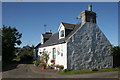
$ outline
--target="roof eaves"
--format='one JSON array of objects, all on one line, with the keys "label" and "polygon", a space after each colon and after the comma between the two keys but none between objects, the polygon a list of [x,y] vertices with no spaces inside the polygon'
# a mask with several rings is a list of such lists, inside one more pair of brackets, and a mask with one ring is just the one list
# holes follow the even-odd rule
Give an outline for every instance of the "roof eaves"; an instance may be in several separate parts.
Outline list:
[{"label": "roof eaves", "polygon": [[41,48],[49,46],[53,46],[53,45],[65,43],[67,41],[62,41],[62,42],[50,44],[49,45],[40,47]]}]

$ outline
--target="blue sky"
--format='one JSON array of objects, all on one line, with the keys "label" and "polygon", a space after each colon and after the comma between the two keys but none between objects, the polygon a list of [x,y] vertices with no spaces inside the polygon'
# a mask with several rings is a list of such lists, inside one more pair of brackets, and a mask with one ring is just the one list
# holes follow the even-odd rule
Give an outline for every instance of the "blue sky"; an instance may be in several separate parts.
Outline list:
[{"label": "blue sky", "polygon": [[88,6],[88,4],[92,4],[93,6],[93,11],[97,13],[97,23],[99,27],[106,36],[111,43],[111,44],[116,45],[118,45],[118,3],[108,2],[87,2],[63,2],[41,2],[3,2],[2,5],[2,23],[7,26],[17,27],[15,28],[19,29],[17,30],[23,34],[22,39],[21,37],[22,42],[21,46],[30,45],[37,45],[40,41],[40,35],[45,32],[44,24],[47,24],[46,31],[48,31],[51,29],[54,34],[56,31],[57,33],[60,22],[64,22],[71,23],[75,24],[80,22],[81,20],[75,18],[84,10],[87,10]]}]

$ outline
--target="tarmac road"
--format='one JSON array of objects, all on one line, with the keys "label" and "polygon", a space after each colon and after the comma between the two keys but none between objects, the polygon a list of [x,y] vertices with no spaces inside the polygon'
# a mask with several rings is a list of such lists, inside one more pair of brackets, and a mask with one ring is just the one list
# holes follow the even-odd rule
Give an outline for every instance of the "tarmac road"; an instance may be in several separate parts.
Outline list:
[{"label": "tarmac road", "polygon": [[17,66],[17,67],[13,69],[7,71],[3,71],[2,73],[2,77],[5,78],[118,78],[118,71],[110,72],[104,72],[96,73],[82,74],[78,74],[66,75],[58,74],[57,71],[48,69],[46,70],[39,70],[41,69],[32,65],[34,64],[20,64],[18,65]]}]

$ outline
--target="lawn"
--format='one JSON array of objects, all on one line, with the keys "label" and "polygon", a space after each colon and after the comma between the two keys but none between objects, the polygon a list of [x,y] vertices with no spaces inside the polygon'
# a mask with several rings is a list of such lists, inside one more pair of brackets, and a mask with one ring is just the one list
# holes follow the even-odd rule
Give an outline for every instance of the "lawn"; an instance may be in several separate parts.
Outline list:
[{"label": "lawn", "polygon": [[58,72],[61,74],[80,74],[91,73],[104,72],[116,71],[120,71],[120,68],[105,68],[101,69],[97,69],[97,71],[92,71],[91,69],[79,70],[75,70],[64,72]]}]

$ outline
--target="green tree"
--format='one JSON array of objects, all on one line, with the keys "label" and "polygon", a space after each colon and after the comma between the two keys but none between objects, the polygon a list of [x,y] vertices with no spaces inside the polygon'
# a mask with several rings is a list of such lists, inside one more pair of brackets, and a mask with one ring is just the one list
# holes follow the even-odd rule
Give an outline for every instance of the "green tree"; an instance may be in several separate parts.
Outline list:
[{"label": "green tree", "polygon": [[17,55],[20,59],[21,60],[33,59],[33,52],[34,46],[30,47],[32,46],[26,45],[28,46],[25,46],[22,48],[21,49],[18,53],[18,55]]},{"label": "green tree", "polygon": [[22,34],[18,32],[18,31],[15,27],[13,28],[9,26],[10,27],[6,26],[3,25],[2,29],[1,27],[2,33],[2,58],[3,64],[6,63],[10,62],[11,61],[12,61],[15,56],[15,48],[16,50],[15,46],[17,45],[20,45],[22,43],[20,39],[22,36]]},{"label": "green tree", "polygon": [[115,47],[111,47],[110,52],[111,55],[114,56],[120,56],[120,47],[118,46],[113,46]]}]

